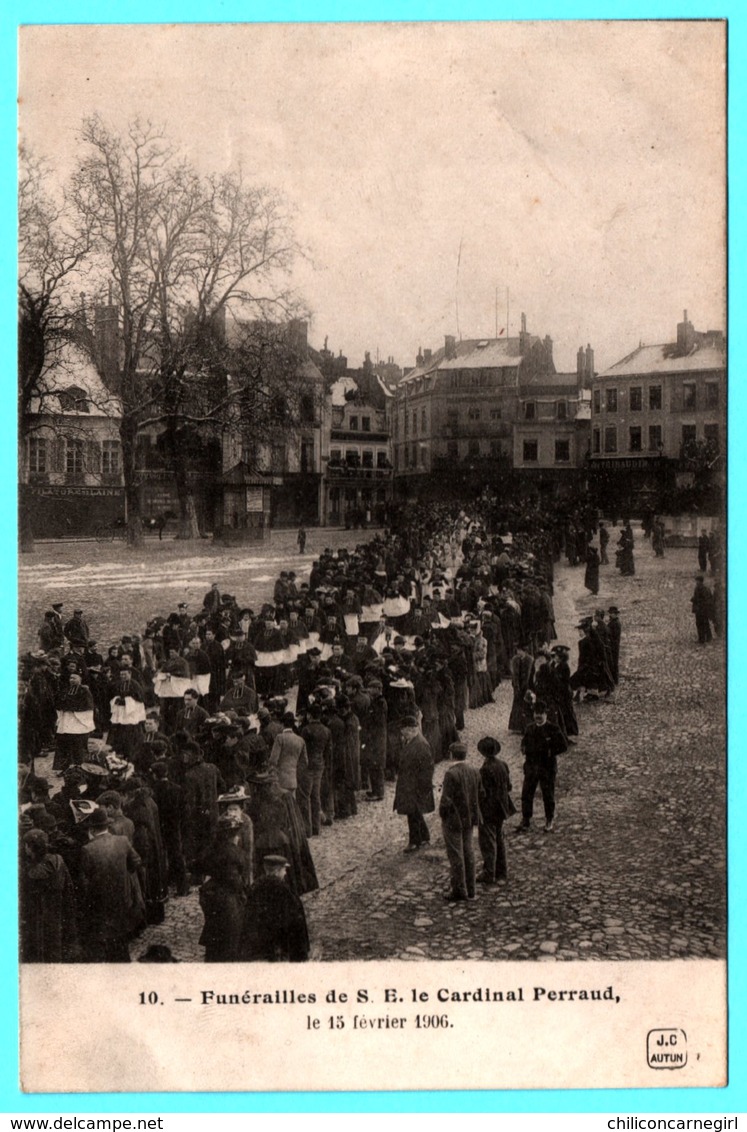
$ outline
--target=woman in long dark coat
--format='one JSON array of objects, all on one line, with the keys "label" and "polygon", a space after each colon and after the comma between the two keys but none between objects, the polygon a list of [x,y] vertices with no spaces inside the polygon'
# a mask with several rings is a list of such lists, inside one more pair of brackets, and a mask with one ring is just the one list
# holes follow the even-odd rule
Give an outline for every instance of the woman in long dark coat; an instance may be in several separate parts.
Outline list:
[{"label": "woman in long dark coat", "polygon": [[45,831],[33,829],[24,834],[20,881],[20,949],[22,962],[45,963],[71,962],[77,958],[78,941],[77,937],[75,896],[72,880],[62,857],[49,851],[49,840]]},{"label": "woman in long dark coat", "polygon": [[555,688],[554,694],[560,718],[562,731],[568,738],[579,735],[578,721],[573,706],[573,690],[571,686],[571,673],[568,661],[569,649],[565,646],[557,646],[553,649],[554,657],[551,666]]},{"label": "woman in long dark coat", "polygon": [[511,675],[513,694],[513,698],[508,727],[509,731],[522,734],[531,718],[531,714],[528,710],[526,700],[527,693],[530,689],[530,683],[533,664],[533,658],[519,645],[516,652],[511,661]]},{"label": "woman in long dark coat", "polygon": [[251,883],[252,870],[250,861],[239,845],[239,819],[225,813],[220,818],[215,842],[202,859],[201,867],[208,878],[200,889],[200,903],[204,917],[204,926],[199,941],[205,948],[205,962],[230,962],[238,959],[239,943],[243,924],[246,895]]},{"label": "woman in long dark coat", "polygon": [[441,687],[435,668],[427,667],[423,672],[419,685],[417,696],[418,706],[422,714],[421,723],[422,731],[432,750],[434,762],[438,762],[443,759],[445,749],[442,744],[439,716],[439,708],[441,696]]},{"label": "woman in long dark coat", "polygon": [[627,576],[631,576],[635,574],[634,556],[634,538],[631,526],[628,520],[625,525],[618,541],[619,550],[618,553],[618,565],[622,575]]},{"label": "woman in long dark coat", "polygon": [[593,546],[589,546],[586,557],[586,564],[584,580],[585,588],[595,595],[599,592],[599,569],[600,563],[598,550]]}]

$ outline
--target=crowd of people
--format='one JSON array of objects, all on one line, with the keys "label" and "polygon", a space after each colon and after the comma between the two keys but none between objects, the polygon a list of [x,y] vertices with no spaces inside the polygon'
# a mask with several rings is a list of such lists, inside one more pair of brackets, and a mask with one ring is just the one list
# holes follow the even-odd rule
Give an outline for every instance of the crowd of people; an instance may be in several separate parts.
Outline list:
[{"label": "crowd of people", "polygon": [[[323,551],[305,582],[284,569],[275,582],[273,600],[255,610],[213,584],[196,611],[183,603],[101,650],[79,608],[66,620],[59,602],[43,615],[38,648],[23,658],[21,712],[22,958],[27,961],[129,961],[131,945],[145,926],[163,921],[166,903],[199,888],[205,961],[305,960],[310,952],[302,896],[318,887],[312,841],[337,822],[354,821],[361,807],[390,800],[407,822],[405,852],[414,853],[431,838],[426,815],[435,811],[434,764],[448,759],[438,810],[451,869],[450,901],[475,898],[475,882],[493,886],[508,876],[503,823],[515,813],[509,773],[497,737],[486,734],[477,747],[485,762],[479,772],[466,762],[465,713],[493,701],[501,681],[512,685],[509,731],[520,734],[524,764],[519,833],[530,829],[537,787],[542,793],[546,833],[554,832],[556,760],[578,736],[577,704],[613,695],[619,676],[621,623],[615,606],[580,621],[579,662],[572,673],[569,646],[557,641],[553,603],[553,566],[564,552],[573,562],[585,561],[590,547],[604,551],[603,526],[589,507],[544,513],[537,505],[500,508],[487,497],[464,514],[441,503],[425,508],[351,550]],[[34,760],[54,748],[52,775],[37,776]],[[475,826],[483,864],[478,877],[471,842]]]}]

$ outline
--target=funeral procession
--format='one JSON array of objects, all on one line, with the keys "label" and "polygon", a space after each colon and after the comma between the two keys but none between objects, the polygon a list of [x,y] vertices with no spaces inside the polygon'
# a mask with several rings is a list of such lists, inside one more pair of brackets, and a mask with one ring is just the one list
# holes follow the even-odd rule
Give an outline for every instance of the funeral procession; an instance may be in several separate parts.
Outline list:
[{"label": "funeral procession", "polygon": [[[19,166],[19,524],[18,857],[22,964],[197,963],[456,960],[578,962],[725,958],[726,948],[726,341],[721,272],[705,259],[688,209],[657,212],[673,151],[661,149],[662,191],[640,196],[642,214],[603,220],[601,198],[615,192],[568,134],[563,147],[547,126],[545,159],[522,139],[522,108],[500,87],[507,117],[484,129],[437,85],[433,110],[386,124],[359,107],[360,137],[340,111],[345,154],[291,98],[282,108],[289,149],[274,148],[270,95],[257,93],[258,132],[243,135],[227,111],[191,134],[175,109],[164,127],[135,112],[127,123],[99,80],[95,106],[69,104],[59,138],[39,129],[30,106]],[[685,137],[684,105],[650,133]],[[643,191],[653,158],[640,156],[623,175]],[[513,71],[538,105],[546,105],[535,67],[523,75]],[[333,79],[320,73],[307,95],[319,113]],[[525,169],[538,198],[529,206],[508,170]],[[214,148],[225,124],[244,166]],[[598,138],[613,136],[602,107],[588,107]],[[691,161],[687,188],[694,201],[709,196]],[[483,186],[481,148],[504,189]],[[333,57],[329,64],[352,101],[355,86]],[[397,160],[389,166],[384,139],[396,131]],[[575,191],[546,174],[561,167]],[[476,993],[467,980],[443,993]]]}]

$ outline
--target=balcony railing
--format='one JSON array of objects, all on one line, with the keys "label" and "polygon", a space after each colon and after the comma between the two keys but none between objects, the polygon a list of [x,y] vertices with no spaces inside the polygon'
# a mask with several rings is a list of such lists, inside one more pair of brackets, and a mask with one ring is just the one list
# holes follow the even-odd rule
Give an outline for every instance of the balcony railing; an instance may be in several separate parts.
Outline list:
[{"label": "balcony railing", "polygon": [[360,465],[327,462],[327,475],[330,479],[353,480],[384,480],[392,477],[393,467],[364,467]]}]

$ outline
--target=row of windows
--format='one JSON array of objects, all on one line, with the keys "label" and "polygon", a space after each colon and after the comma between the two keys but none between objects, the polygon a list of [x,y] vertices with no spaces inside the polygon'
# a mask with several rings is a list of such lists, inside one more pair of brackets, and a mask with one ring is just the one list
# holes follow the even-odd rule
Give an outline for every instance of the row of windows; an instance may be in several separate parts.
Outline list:
[{"label": "row of windows", "polygon": [[[494,421],[498,421],[502,419],[502,411],[501,407],[491,407],[486,414],[484,418],[482,410],[479,406],[473,405],[468,408],[467,415],[468,421],[473,422],[488,418]],[[449,408],[447,412],[446,422],[449,428],[453,429],[458,428],[460,419],[459,408]]]},{"label": "row of windows", "polygon": [[[494,459],[502,455],[501,441],[496,439],[481,443],[479,439],[470,439],[466,446],[466,458],[478,458],[482,456],[488,456]],[[401,455],[402,463],[405,468],[425,467],[427,463],[428,446],[422,444],[412,443],[402,445]],[[458,461],[460,457],[460,445],[458,441],[448,441],[446,448],[446,458],[450,461]]]},{"label": "row of windows", "polygon": [[[564,420],[568,419],[568,406],[567,401],[561,400],[554,403],[549,414],[545,412],[543,415],[553,416],[559,420]],[[532,401],[523,402],[523,410],[522,415],[524,420],[533,420],[537,418],[537,403]]]},{"label": "row of windows", "polygon": [[[556,439],[554,443],[554,462],[557,464],[565,464],[570,463],[570,439]],[[539,459],[539,444],[537,440],[524,440],[522,456],[523,463],[536,463]]]},{"label": "row of windows", "polygon": [[[618,430],[616,426],[609,426],[602,430],[594,428],[592,432],[592,454],[601,454],[603,441],[605,454],[618,453]],[[660,453],[663,449],[663,440],[662,427],[658,425],[649,425],[647,435],[647,452]],[[628,452],[644,452],[644,434],[641,426],[631,426],[628,430]],[[703,439],[719,447],[719,425],[714,423],[703,425]],[[681,441],[682,445],[697,441],[697,427],[694,423],[681,426]]]},{"label": "row of windows", "polygon": [[371,416],[363,416],[359,418],[356,414],[349,417],[348,427],[350,431],[359,431],[359,421],[360,423],[360,430],[366,432],[371,432]]},{"label": "row of windows", "polygon": [[28,444],[28,471],[33,474],[45,474],[52,471],[54,444],[59,443],[62,447],[56,470],[64,471],[69,475],[80,475],[87,471],[109,475],[119,474],[121,467],[121,449],[120,442],[116,440],[104,440],[100,445],[95,441],[72,438],[63,438],[58,443],[46,437],[30,437]]},{"label": "row of windows", "polygon": [[380,449],[375,452],[369,449],[360,450],[356,448],[330,448],[330,460],[340,463],[343,459],[348,463],[360,462],[360,466],[364,468],[374,468],[374,457],[376,461],[375,466],[380,468],[389,466],[386,449]]},{"label": "row of windows", "polygon": [[[605,390],[595,389],[593,393],[593,412],[598,415],[602,410],[602,392],[604,392],[604,407],[607,413],[614,413],[618,411],[618,399],[625,396],[625,391],[610,387]],[[683,382],[682,387],[682,409],[688,411],[698,410],[698,390],[696,382]],[[712,410],[719,408],[720,392],[718,382],[705,382],[702,408]],[[631,386],[629,390],[629,411],[633,412],[642,411],[644,406],[644,391],[642,386]],[[650,385],[648,389],[648,410],[653,411],[661,411],[662,405],[662,385]]]}]

